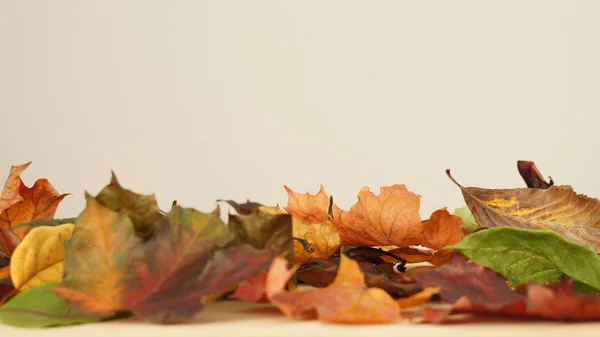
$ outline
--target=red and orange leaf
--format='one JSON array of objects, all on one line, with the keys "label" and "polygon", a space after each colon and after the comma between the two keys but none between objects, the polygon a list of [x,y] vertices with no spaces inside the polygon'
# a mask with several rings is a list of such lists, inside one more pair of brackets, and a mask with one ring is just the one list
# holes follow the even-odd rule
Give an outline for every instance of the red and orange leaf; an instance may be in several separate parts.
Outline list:
[{"label": "red and orange leaf", "polygon": [[[53,218],[59,203],[69,194],[59,194],[49,182],[47,179],[38,179],[31,188],[27,187],[20,178],[20,174],[29,166],[30,163],[13,168],[3,191],[3,201],[5,192],[9,198],[10,197],[17,201],[12,203],[0,213],[0,228],[12,228],[18,225],[28,223],[36,219],[49,219]],[[25,227],[14,230],[17,235],[22,238],[32,229]],[[14,195],[16,181],[18,181],[18,201]],[[2,202],[7,205],[4,201]]]},{"label": "red and orange leaf", "polygon": [[126,296],[128,288],[126,277],[132,267],[132,252],[134,247],[142,241],[136,236],[133,223],[126,215],[117,213],[103,206],[91,196],[87,196],[87,207],[80,215],[76,222],[72,237],[65,243],[64,266],[65,276],[61,284],[52,290],[72,305],[82,311],[109,316],[121,311],[127,311]]},{"label": "red and orange leaf", "polygon": [[268,303],[269,301],[266,295],[266,286],[267,272],[265,271],[256,274],[247,280],[239,284],[235,292],[229,297],[236,299],[247,302],[264,303]]},{"label": "red and orange leaf", "polygon": [[[398,320],[400,316],[398,307],[392,297],[383,290],[378,288],[367,288],[364,280],[364,276],[359,268],[358,263],[342,255],[338,274],[332,284],[326,288],[314,289],[303,291],[281,291],[271,296],[271,303],[277,307],[285,314],[290,317],[295,317],[306,315],[316,314],[319,320],[341,323],[363,323],[367,324],[380,323],[392,323]],[[287,273],[286,268],[280,269],[270,268],[269,274]]]},{"label": "red and orange leaf", "polygon": [[233,239],[233,235],[221,220],[218,213],[203,213],[190,209],[176,206],[160,220],[156,224],[153,235],[136,252],[140,257],[131,273],[136,282],[135,287],[131,287],[127,294],[127,307],[139,316],[157,323],[173,323],[187,320],[202,310],[205,305],[214,299],[214,295],[234,289],[236,285],[262,270],[266,270],[273,259],[272,252],[256,249],[249,245],[241,245],[231,248],[224,249]]},{"label": "red and orange leaf", "polygon": [[0,213],[7,209],[14,204],[24,199],[19,195],[19,189],[21,182],[20,176],[29,166],[32,162],[29,162],[22,165],[16,166],[12,166],[8,177],[4,185],[2,192],[0,196]]},{"label": "red and orange leaf", "polygon": [[355,246],[382,246],[391,245],[402,247],[420,244],[423,227],[419,213],[420,201],[420,196],[408,191],[405,185],[394,185],[381,188],[379,196],[372,193],[368,187],[363,187],[358,195],[358,202],[347,212],[341,212],[338,228],[343,243]]},{"label": "red and orange leaf", "polygon": [[441,250],[446,247],[457,243],[468,234],[462,229],[463,221],[460,217],[449,213],[446,209],[441,209],[432,213],[430,219],[423,221],[422,245],[435,250]]}]

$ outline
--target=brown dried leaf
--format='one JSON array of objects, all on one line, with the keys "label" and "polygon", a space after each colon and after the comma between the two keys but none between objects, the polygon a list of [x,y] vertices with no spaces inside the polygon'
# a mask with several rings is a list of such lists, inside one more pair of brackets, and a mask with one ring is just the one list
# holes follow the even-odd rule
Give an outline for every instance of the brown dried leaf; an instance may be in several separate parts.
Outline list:
[{"label": "brown dried leaf", "polygon": [[532,161],[517,161],[517,167],[519,172],[521,176],[524,180],[528,188],[546,189],[555,184],[550,176],[549,178],[549,182],[546,181],[538,170],[534,162]]},{"label": "brown dried leaf", "polygon": [[571,241],[589,247],[596,252],[600,252],[600,200],[575,193],[570,186],[552,186],[547,189],[528,188],[510,189],[487,189],[472,187],[464,187],[454,180],[447,169],[448,176],[461,190],[465,201],[479,225],[490,228],[504,226],[526,229],[551,230]]}]

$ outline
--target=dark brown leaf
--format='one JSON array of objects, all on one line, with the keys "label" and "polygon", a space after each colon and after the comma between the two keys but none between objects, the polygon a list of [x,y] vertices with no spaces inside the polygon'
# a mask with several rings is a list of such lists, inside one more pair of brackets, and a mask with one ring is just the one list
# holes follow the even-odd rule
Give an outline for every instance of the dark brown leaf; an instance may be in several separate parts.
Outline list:
[{"label": "dark brown leaf", "polygon": [[546,189],[554,185],[554,183],[551,177],[549,177],[549,182],[546,181],[538,170],[534,162],[532,161],[524,161],[522,160],[517,162],[517,167],[519,172],[521,176],[524,180],[528,188]]},{"label": "dark brown leaf", "polygon": [[255,202],[251,202],[248,198],[245,203],[237,203],[236,201],[232,200],[227,200],[219,199],[216,201],[220,202],[224,202],[228,204],[235,209],[236,212],[241,215],[249,215],[253,213],[258,207],[263,206],[262,204]]}]

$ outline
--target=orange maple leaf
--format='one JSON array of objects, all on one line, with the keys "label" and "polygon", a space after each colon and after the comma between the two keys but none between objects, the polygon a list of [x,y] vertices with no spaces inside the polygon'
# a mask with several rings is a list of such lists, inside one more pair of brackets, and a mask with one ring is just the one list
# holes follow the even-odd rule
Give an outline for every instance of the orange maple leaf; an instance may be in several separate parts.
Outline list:
[{"label": "orange maple leaf", "polygon": [[419,244],[422,239],[421,234],[423,227],[419,213],[420,201],[420,196],[409,191],[404,184],[381,187],[379,196],[372,193],[368,187],[363,187],[359,193],[357,203],[347,212],[342,212],[338,223],[338,228],[343,243],[358,246],[379,246],[392,245],[402,247]]},{"label": "orange maple leaf", "polygon": [[337,276],[332,284],[325,288],[319,288],[302,291],[284,291],[283,286],[294,272],[287,269],[284,262],[274,262],[267,275],[267,296],[273,304],[289,317],[298,317],[304,315],[316,314],[319,320],[340,323],[361,323],[365,324],[382,323],[394,323],[400,318],[399,307],[391,296],[380,288],[367,288],[364,280],[364,276],[356,262],[342,254]]}]

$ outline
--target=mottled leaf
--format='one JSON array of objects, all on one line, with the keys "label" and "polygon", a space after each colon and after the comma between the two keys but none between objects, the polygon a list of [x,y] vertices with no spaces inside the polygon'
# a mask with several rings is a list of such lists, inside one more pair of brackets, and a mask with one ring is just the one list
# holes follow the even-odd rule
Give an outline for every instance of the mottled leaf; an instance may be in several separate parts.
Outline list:
[{"label": "mottled leaf", "polygon": [[471,234],[457,244],[450,247],[461,252],[474,262],[492,268],[505,276],[513,286],[518,286],[529,282],[542,283],[555,280],[562,275],[566,275],[593,288],[600,290],[600,258],[589,248],[572,243],[552,232],[544,231],[525,230],[507,227],[484,230]]},{"label": "mottled leaf", "polygon": [[[285,314],[290,317],[297,317],[316,312],[317,317],[321,320],[329,322],[346,323],[364,323],[369,324],[380,323],[394,323],[400,318],[399,309],[392,297],[380,288],[367,288],[364,281],[364,277],[356,261],[350,259],[342,255],[338,273],[333,283],[326,288],[312,289],[304,291],[274,291],[274,295],[270,296],[271,303],[277,307]],[[278,272],[271,268],[269,274]],[[284,270],[279,272],[286,272],[284,265]]]},{"label": "mottled leaf", "polygon": [[556,232],[572,242],[588,246],[596,252],[600,252],[600,200],[591,198],[574,192],[570,186],[553,186],[546,189],[523,188],[519,189],[487,189],[472,187],[463,187],[451,177],[448,169],[447,174],[460,188],[464,198],[479,225],[490,228],[506,226],[527,229],[549,230]]},{"label": "mottled leaf", "polygon": [[157,223],[154,233],[142,247],[133,253],[140,260],[130,272],[134,282],[127,291],[126,298],[127,307],[139,316],[156,323],[173,323],[187,320],[202,310],[203,306],[214,299],[214,295],[231,290],[239,283],[249,278],[258,272],[267,269],[273,257],[272,253],[255,249],[249,245],[242,245],[226,249],[219,249],[229,246],[234,236],[229,232],[216,213],[209,214],[176,206]]},{"label": "mottled leaf", "polygon": [[554,183],[551,177],[549,177],[549,182],[546,181],[541,174],[533,161],[518,161],[517,164],[518,170],[521,176],[524,180],[528,188],[546,189],[554,185]]},{"label": "mottled leaf", "polygon": [[238,243],[247,243],[258,249],[266,249],[274,253],[274,255],[286,257],[291,265],[293,262],[293,254],[292,217],[284,212],[278,213],[270,211],[269,208],[259,207],[252,213],[248,215],[230,215],[228,225],[231,232],[235,234]]},{"label": "mottled leaf", "polygon": [[153,229],[155,222],[162,216],[158,206],[155,195],[143,195],[135,193],[122,187],[119,183],[113,171],[110,183],[96,196],[96,200],[102,205],[116,212],[125,214],[130,218],[134,225],[137,234],[141,236],[148,236]]},{"label": "mottled leaf", "polygon": [[62,283],[52,290],[79,310],[105,316],[111,316],[120,312],[131,312],[154,323],[172,323],[185,321],[201,311],[204,306],[258,272],[267,268],[273,257],[273,253],[255,249],[249,245],[228,246],[234,241],[234,236],[220,219],[218,212],[205,213],[177,206],[157,221],[151,236],[143,239],[136,236],[133,223],[125,213],[116,213],[89,196],[87,208],[77,220],[72,238],[65,244],[65,277]]},{"label": "mottled leaf", "polygon": [[87,196],[87,206],[77,219],[71,239],[66,242],[65,247],[64,269],[65,273],[62,283],[52,290],[72,305],[82,311],[107,316],[111,316],[121,311],[126,311],[125,295],[129,286],[125,276],[131,273],[133,248],[143,241],[135,235],[134,225],[126,214],[115,212],[101,205],[95,198]]},{"label": "mottled leaf", "polygon": [[58,296],[49,290],[55,286],[55,284],[50,284],[39,287],[33,288],[18,294],[0,308],[0,322],[7,325],[29,328],[38,328],[82,324],[96,322],[102,319],[102,317],[93,316],[75,309]]},{"label": "mottled leaf", "polygon": [[11,278],[15,288],[21,291],[47,284],[60,283],[63,277],[64,242],[71,237],[74,228],[73,224],[63,224],[63,225],[52,227],[38,227],[32,230],[23,240],[14,251],[11,260]]}]

